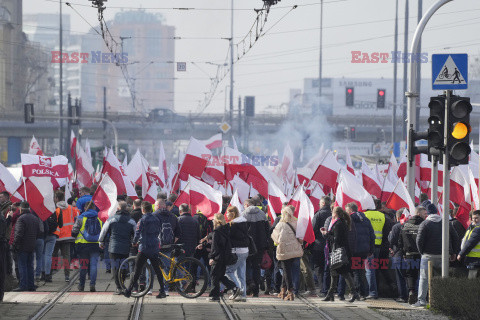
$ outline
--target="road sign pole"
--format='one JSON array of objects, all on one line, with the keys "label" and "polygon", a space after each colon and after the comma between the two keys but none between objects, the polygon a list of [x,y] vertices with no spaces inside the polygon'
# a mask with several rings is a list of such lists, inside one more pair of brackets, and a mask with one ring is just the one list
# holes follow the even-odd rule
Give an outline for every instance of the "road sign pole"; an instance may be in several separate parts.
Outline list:
[{"label": "road sign pole", "polygon": [[443,163],[444,167],[443,180],[443,189],[442,204],[443,208],[442,227],[442,277],[444,278],[448,277],[449,267],[449,213],[450,205],[449,207],[450,193],[450,179],[449,162],[448,164],[449,156],[449,149],[447,144],[449,131],[448,128],[448,118],[450,101],[452,90],[446,90],[445,117],[444,124],[444,143],[445,149],[443,155]]},{"label": "road sign pole", "polygon": [[[414,164],[415,166],[414,156],[412,151],[414,146],[411,139],[412,129],[414,130],[416,125],[416,100],[418,96],[417,87],[417,74],[418,63],[417,59],[411,59],[409,85],[408,92],[404,92],[407,98],[408,118],[407,130],[408,134],[407,139],[408,158],[407,169],[407,189],[413,201],[415,201],[414,197],[415,195],[415,177]],[[410,52],[414,58],[419,56],[419,47],[422,33],[429,20],[436,11],[445,4],[453,0],[439,0],[431,6],[426,12],[418,24],[412,41]]]}]

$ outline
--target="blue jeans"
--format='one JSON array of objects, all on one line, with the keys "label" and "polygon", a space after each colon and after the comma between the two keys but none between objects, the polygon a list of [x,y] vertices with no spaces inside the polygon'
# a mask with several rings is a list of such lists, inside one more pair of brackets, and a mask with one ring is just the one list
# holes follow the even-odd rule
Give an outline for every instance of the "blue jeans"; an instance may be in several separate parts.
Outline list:
[{"label": "blue jeans", "polygon": [[405,270],[402,269],[406,264],[405,260],[401,257],[393,257],[391,258],[392,262],[392,266],[395,270],[396,278],[397,285],[399,298],[407,299],[408,297],[408,293],[405,275]]},{"label": "blue jeans", "polygon": [[105,242],[105,246],[103,250],[104,255],[103,259],[104,257],[105,266],[106,270],[111,270],[112,268],[110,256],[109,249],[109,242]]},{"label": "blue jeans", "polygon": [[232,265],[228,265],[226,268],[226,275],[229,279],[233,281],[237,287],[237,288],[241,288],[243,297],[246,297],[246,260],[248,256],[248,253],[236,253],[238,258],[237,262]]},{"label": "blue jeans", "polygon": [[98,243],[89,243],[87,244],[78,244],[77,247],[78,254],[80,261],[80,273],[79,286],[84,287],[88,268],[90,268],[90,285],[93,286],[96,284],[97,272],[97,267],[100,254]]},{"label": "blue jeans", "polygon": [[377,261],[377,267],[378,265],[378,259],[380,251],[380,248],[375,247],[374,253],[373,257],[367,258],[366,265],[365,264],[367,283],[368,281],[369,292],[369,296],[376,297],[378,297],[377,285],[376,274],[378,267],[374,269],[375,265],[374,264],[371,266],[373,259],[377,259],[374,261]]},{"label": "blue jeans", "polygon": [[55,235],[49,235],[45,237],[44,252],[44,270],[46,275],[50,275],[51,271],[52,261],[52,257],[55,245],[57,238]]},{"label": "blue jeans", "polygon": [[35,290],[34,277],[34,252],[29,252],[19,251],[17,254],[17,260],[19,271],[20,279],[19,283],[19,287],[23,290],[31,290],[31,291]]},{"label": "blue jeans", "polygon": [[419,290],[418,288],[418,301],[422,304],[426,304],[426,298],[428,290],[428,261],[432,261],[433,268],[440,270],[442,261],[441,259],[441,255],[422,255],[420,265]]},{"label": "blue jeans", "polygon": [[40,278],[42,270],[44,267],[44,239],[42,238],[38,238],[40,239],[36,239],[35,250],[35,257],[36,261],[35,276]]},{"label": "blue jeans", "polygon": [[346,283],[345,279],[341,274],[339,277],[338,287],[337,290],[338,296],[343,296],[345,295]]},{"label": "blue jeans", "polygon": [[293,259],[292,270],[292,279],[294,291],[295,294],[298,294],[299,289],[300,285],[300,258],[295,258]]}]

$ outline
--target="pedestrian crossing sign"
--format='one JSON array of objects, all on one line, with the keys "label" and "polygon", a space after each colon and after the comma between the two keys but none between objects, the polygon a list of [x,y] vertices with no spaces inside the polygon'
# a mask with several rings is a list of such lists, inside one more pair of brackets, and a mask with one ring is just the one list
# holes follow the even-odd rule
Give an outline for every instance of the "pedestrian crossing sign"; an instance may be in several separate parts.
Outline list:
[{"label": "pedestrian crossing sign", "polygon": [[468,54],[432,54],[432,90],[444,90],[467,89],[468,85]]}]

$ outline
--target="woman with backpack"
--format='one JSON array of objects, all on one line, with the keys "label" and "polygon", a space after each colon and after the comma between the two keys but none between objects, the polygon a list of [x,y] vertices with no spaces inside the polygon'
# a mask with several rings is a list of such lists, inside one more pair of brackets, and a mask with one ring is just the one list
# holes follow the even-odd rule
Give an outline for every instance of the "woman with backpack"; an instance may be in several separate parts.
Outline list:
[{"label": "woman with backpack", "polygon": [[209,295],[208,301],[220,301],[220,281],[226,286],[225,292],[233,289],[234,295],[238,295],[237,291],[239,290],[234,283],[225,276],[226,266],[236,263],[236,255],[232,253],[232,248],[229,236],[229,227],[226,223],[224,216],[220,213],[214,214],[213,223],[214,229],[212,233],[212,237],[211,251],[209,255],[209,264],[211,267],[211,275],[212,288]]},{"label": "woman with backpack", "polygon": [[294,301],[293,282],[293,265],[295,260],[303,256],[302,240],[297,238],[296,235],[297,222],[290,207],[286,206],[282,209],[280,220],[274,229],[271,236],[272,240],[277,244],[276,255],[277,260],[281,262],[283,274],[281,290],[277,297],[286,300]]},{"label": "woman with backpack", "polygon": [[246,261],[249,254],[249,241],[247,221],[244,216],[240,216],[238,208],[234,206],[230,206],[227,210],[226,215],[230,228],[230,232],[229,232],[232,249],[232,253],[236,254],[238,258],[237,263],[227,266],[226,270],[226,274],[228,278],[236,283],[237,287],[242,289],[237,291],[228,298],[231,300],[245,302],[246,300]]},{"label": "woman with backpack", "polygon": [[87,270],[90,269],[90,292],[94,292],[96,291],[95,287],[97,275],[97,266],[100,254],[99,243],[99,238],[103,223],[98,217],[98,212],[94,209],[96,208],[94,203],[90,201],[85,205],[85,210],[77,219],[72,229],[72,237],[76,238],[75,242],[79,260],[80,262],[80,276],[78,288],[78,291],[84,291]]}]

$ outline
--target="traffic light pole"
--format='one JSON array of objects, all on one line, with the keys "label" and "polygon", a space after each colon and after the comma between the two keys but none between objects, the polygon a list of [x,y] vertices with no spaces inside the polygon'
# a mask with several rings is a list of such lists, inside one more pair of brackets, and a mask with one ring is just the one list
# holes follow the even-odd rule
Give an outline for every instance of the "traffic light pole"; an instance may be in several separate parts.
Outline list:
[{"label": "traffic light pole", "polygon": [[442,204],[443,208],[442,227],[442,277],[444,278],[448,277],[449,269],[449,225],[449,221],[450,179],[449,161],[448,138],[449,134],[448,121],[450,101],[452,93],[452,90],[446,90],[445,114],[444,127],[444,143],[445,149],[443,155],[443,163],[444,167],[443,180],[443,187]]},{"label": "traffic light pole", "polygon": [[[414,140],[410,138],[416,127],[416,102],[418,97],[417,86],[417,75],[418,63],[417,59],[411,59],[410,68],[410,75],[408,92],[404,92],[407,98],[408,118],[407,116],[408,123],[407,152],[408,156],[407,171],[407,189],[413,201],[415,201],[414,197],[415,195],[415,160],[414,162],[415,156],[413,152]],[[415,57],[419,57],[419,49],[421,37],[426,25],[435,12],[441,7],[452,0],[439,0],[431,6],[426,12],[418,24],[414,35],[412,41],[410,53]]]}]

